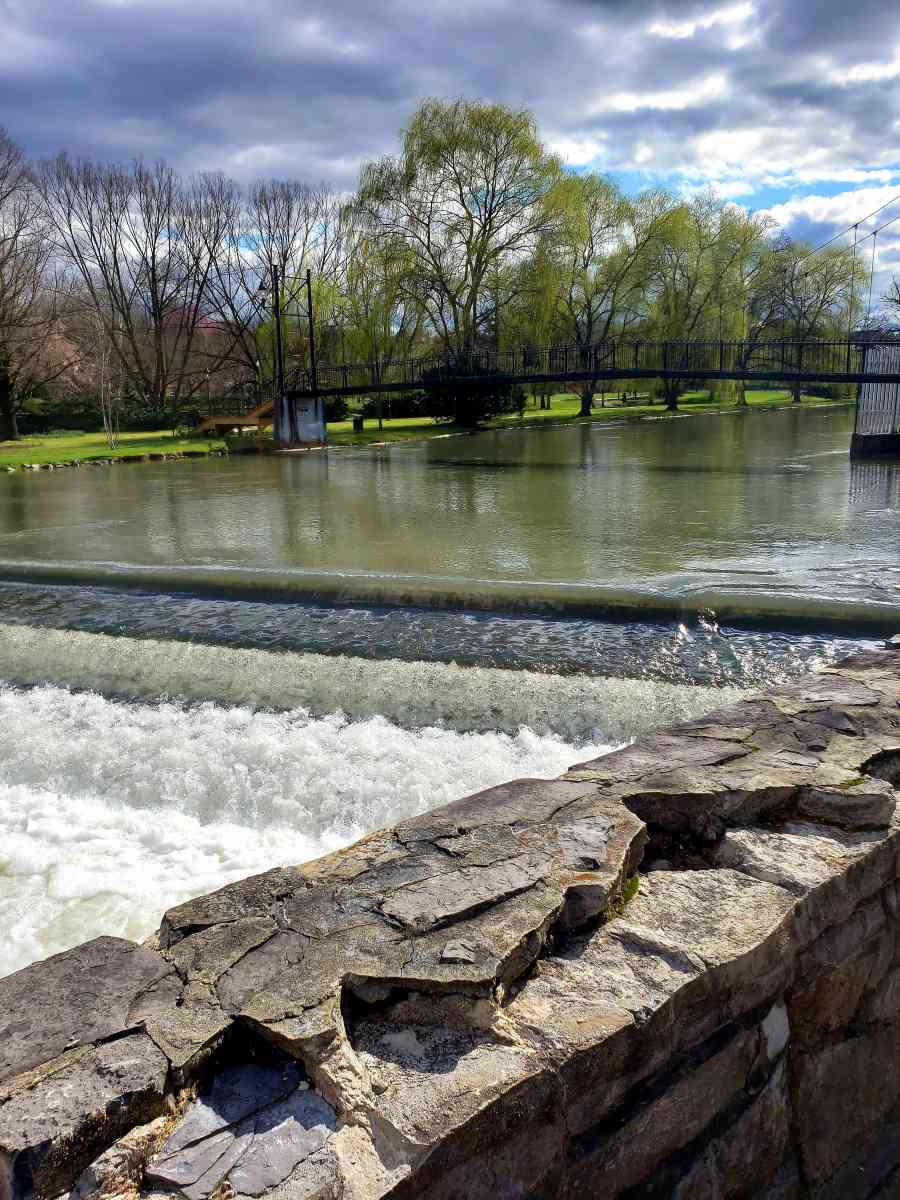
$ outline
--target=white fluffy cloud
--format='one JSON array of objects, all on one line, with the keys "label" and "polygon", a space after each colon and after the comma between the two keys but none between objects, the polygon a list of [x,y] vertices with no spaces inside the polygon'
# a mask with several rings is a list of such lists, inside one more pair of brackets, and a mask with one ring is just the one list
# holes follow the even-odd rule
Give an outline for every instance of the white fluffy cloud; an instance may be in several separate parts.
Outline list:
[{"label": "white fluffy cloud", "polygon": [[[534,110],[548,143],[570,166],[620,172],[629,186],[663,182],[687,192],[710,186],[752,208],[888,186],[900,178],[900,64],[895,4],[880,0],[684,0],[432,0],[391,0],[391,4],[357,0],[256,0],[66,0],[12,0],[4,7],[4,38],[0,53],[3,118],[13,136],[39,157],[65,147],[75,154],[119,158],[165,156],[185,170],[223,169],[244,179],[259,174],[294,175],[351,188],[362,159],[389,152],[421,96],[478,96]],[[830,219],[810,208],[807,222]],[[800,212],[783,210],[796,223]]]}]

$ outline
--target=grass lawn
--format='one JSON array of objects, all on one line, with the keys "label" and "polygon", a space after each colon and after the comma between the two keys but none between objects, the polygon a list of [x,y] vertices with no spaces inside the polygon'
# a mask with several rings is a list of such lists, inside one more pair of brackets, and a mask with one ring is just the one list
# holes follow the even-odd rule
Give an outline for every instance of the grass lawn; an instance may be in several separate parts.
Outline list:
[{"label": "grass lawn", "polygon": [[143,433],[122,433],[116,450],[110,450],[104,433],[66,433],[23,436],[20,440],[0,442],[0,468],[11,466],[15,467],[31,463],[66,463],[76,461],[117,458],[149,454],[175,454],[189,451],[206,453],[225,446],[221,438],[174,437],[170,432],[160,431]]},{"label": "grass lawn", "polygon": [[[543,410],[529,405],[522,416],[506,415],[489,422],[485,429],[510,429],[539,427],[547,422],[562,424],[583,421],[616,421],[669,416],[662,404],[607,402],[606,407],[599,407],[598,400],[590,418],[579,417],[580,399],[568,392],[551,396],[551,409]],[[383,431],[379,431],[375,420],[367,421],[363,433],[353,433],[351,421],[328,424],[328,441],[334,445],[366,445],[382,442],[398,442],[430,438],[450,433],[470,432],[454,425],[434,423],[430,418],[410,418],[385,421]],[[685,414],[736,410],[733,400],[710,400],[708,391],[685,392],[679,399],[679,410]],[[749,409],[778,408],[791,405],[790,393],[783,390],[748,390],[746,394]],[[809,402],[823,403],[816,398],[808,398]]]},{"label": "grass lawn", "polygon": [[[222,438],[196,437],[175,437],[169,432],[122,433],[116,450],[110,451],[103,433],[67,433],[27,436],[15,442],[0,442],[0,469],[28,464],[59,463],[151,454],[207,453],[223,448],[226,444]],[[661,404],[608,402],[606,407],[595,407],[590,419],[579,417],[579,399],[569,392],[551,396],[551,408],[545,411],[529,404],[522,415],[505,415],[487,424],[488,429],[536,428],[547,423],[562,424],[583,421],[617,421],[669,416]],[[360,446],[421,440],[469,431],[453,425],[436,423],[429,417],[384,420],[384,429],[379,431],[376,420],[369,420],[361,433],[353,433],[351,420],[328,425],[328,443],[337,446]],[[687,392],[679,398],[679,409],[684,414],[735,410],[733,400],[711,401],[708,392]],[[778,408],[790,405],[790,394],[784,391],[760,390],[747,392],[748,407],[752,409]],[[257,439],[252,436],[241,439],[245,444],[255,444]]]}]

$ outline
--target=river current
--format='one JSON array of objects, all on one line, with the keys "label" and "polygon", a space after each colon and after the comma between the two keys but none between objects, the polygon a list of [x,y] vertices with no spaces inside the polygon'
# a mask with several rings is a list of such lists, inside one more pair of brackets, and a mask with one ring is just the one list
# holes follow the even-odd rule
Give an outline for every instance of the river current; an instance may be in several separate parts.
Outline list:
[{"label": "river current", "polygon": [[850,468],[848,412],[824,409],[655,423],[635,428],[574,427],[531,434],[491,434],[374,452],[337,451],[297,458],[128,466],[0,477],[0,919],[8,932],[0,950],[0,975],[100,932],[143,938],[168,905],[278,863],[304,861],[396,819],[518,775],[548,776],[654,728],[834,659],[900,628],[900,468]]}]

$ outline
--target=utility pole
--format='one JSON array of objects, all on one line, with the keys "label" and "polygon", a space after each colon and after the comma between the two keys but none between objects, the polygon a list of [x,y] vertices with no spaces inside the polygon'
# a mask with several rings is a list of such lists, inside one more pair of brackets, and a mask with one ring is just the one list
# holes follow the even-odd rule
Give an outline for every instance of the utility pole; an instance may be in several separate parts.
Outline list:
[{"label": "utility pole", "polygon": [[[311,270],[307,268],[306,275],[307,304],[309,339],[310,381],[314,407],[318,405],[317,360],[316,355],[315,326],[311,274]],[[322,420],[323,432],[326,428],[324,420],[324,409],[323,407]]]},{"label": "utility pole", "polygon": [[286,434],[288,445],[292,440],[291,421],[287,422],[287,431],[282,428],[283,418],[285,414],[284,403],[284,365],[281,320],[280,277],[278,266],[272,263],[273,315],[275,330],[276,356],[275,369],[275,394],[273,406],[273,439],[278,447],[284,443]]},{"label": "utility pole", "polygon": [[315,337],[314,315],[311,280],[311,269],[306,270],[306,284],[308,308],[309,348],[311,389],[314,395],[317,395],[317,367]]}]

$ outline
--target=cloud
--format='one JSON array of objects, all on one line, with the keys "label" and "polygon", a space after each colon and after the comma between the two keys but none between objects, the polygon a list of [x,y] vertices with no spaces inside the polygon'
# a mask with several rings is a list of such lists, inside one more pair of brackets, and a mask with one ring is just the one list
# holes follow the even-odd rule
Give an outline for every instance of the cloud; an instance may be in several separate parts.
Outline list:
[{"label": "cloud", "polygon": [[648,33],[665,38],[683,39],[693,37],[698,30],[708,29],[716,25],[744,24],[753,16],[755,9],[751,2],[733,4],[710,10],[687,20],[658,19],[648,27]]},{"label": "cloud", "polygon": [[303,0],[65,0],[3,0],[4,38],[0,46],[0,111],[13,137],[39,158],[65,148],[76,155],[121,159],[164,156],[186,171],[224,169],[241,178],[278,173],[352,188],[361,161],[396,150],[399,134],[421,96],[475,96],[533,109],[548,143],[574,168],[595,167],[690,189],[712,185],[750,205],[790,199],[796,191],[831,191],[890,184],[900,166],[900,94],[890,74],[898,61],[896,5],[875,0],[592,0]]},{"label": "cloud", "polygon": [[727,90],[727,79],[723,73],[716,73],[691,82],[683,86],[657,91],[643,90],[639,92],[623,91],[602,94],[589,109],[591,115],[606,112],[638,112],[643,109],[662,110],[681,110],[702,105],[706,102],[723,96]]},{"label": "cloud", "polygon": [[810,194],[773,205],[765,212],[785,235],[819,245],[838,233],[843,235],[833,244],[851,247],[855,242],[859,274],[863,287],[866,309],[877,313],[883,296],[888,292],[894,275],[900,276],[900,186],[896,183],[891,186],[859,188],[828,196]]}]

